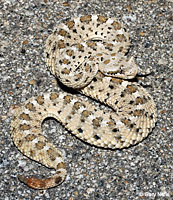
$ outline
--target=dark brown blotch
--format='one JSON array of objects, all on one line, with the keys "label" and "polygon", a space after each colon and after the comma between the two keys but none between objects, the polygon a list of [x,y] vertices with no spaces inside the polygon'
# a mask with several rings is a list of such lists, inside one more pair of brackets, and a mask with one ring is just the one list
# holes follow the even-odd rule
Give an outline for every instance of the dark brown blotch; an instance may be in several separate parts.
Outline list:
[{"label": "dark brown blotch", "polygon": [[62,182],[62,178],[60,176],[55,178],[55,182],[56,184],[60,184]]},{"label": "dark brown blotch", "polygon": [[86,110],[85,109],[82,113],[82,116],[86,118],[91,114],[91,112]]},{"label": "dark brown blotch", "polygon": [[111,80],[113,83],[120,84],[124,81],[118,78],[112,78]]},{"label": "dark brown blotch", "polygon": [[75,23],[73,19],[72,21],[70,21],[66,22],[66,26],[67,25],[69,29],[73,29]]},{"label": "dark brown blotch", "polygon": [[62,29],[60,29],[58,33],[58,34],[62,36],[66,36],[67,33],[68,32]]},{"label": "dark brown blotch", "polygon": [[85,43],[89,46],[87,47],[96,47],[96,42],[89,41]]},{"label": "dark brown blotch", "polygon": [[19,149],[23,144],[23,140],[19,139],[16,143],[16,145]]},{"label": "dark brown blotch", "polygon": [[80,17],[80,21],[83,22],[89,23],[91,20],[91,16],[89,15],[84,15],[86,16],[82,16]]},{"label": "dark brown blotch", "polygon": [[79,43],[75,45],[76,47],[76,49],[77,47],[79,51],[84,51],[84,46],[81,44]]},{"label": "dark brown blotch", "polygon": [[127,40],[124,34],[117,34],[116,40],[118,41],[116,42],[126,42]]},{"label": "dark brown blotch", "polygon": [[126,125],[126,126],[130,126],[130,120],[128,119],[123,119],[120,121]]},{"label": "dark brown blotch", "polygon": [[100,123],[102,118],[100,117],[97,118],[92,120],[93,125],[95,128],[100,127]]},{"label": "dark brown blotch", "polygon": [[100,16],[102,15],[98,16],[98,17],[97,21],[101,23],[105,23],[106,22],[108,18],[107,18],[104,16]]},{"label": "dark brown blotch", "polygon": [[20,126],[20,130],[24,130],[22,131],[27,130],[31,129],[30,125],[25,124],[21,124]]},{"label": "dark brown blotch", "polygon": [[137,97],[135,101],[136,105],[143,104],[144,102],[142,98],[141,97]]},{"label": "dark brown blotch", "polygon": [[124,48],[125,47],[120,47],[118,51],[119,53],[122,52],[123,52]]},{"label": "dark brown blotch", "polygon": [[111,126],[115,126],[115,122],[113,120],[109,120],[111,121],[107,122],[108,126],[113,127]]},{"label": "dark brown blotch", "polygon": [[137,91],[136,87],[132,85],[128,85],[127,88],[129,92],[130,94],[131,92],[131,94],[136,92]]},{"label": "dark brown blotch", "polygon": [[70,56],[74,55],[74,51],[72,50],[67,50],[66,52],[68,56]]},{"label": "dark brown blotch", "polygon": [[42,150],[46,144],[44,143],[46,142],[38,141],[35,145],[38,150]]},{"label": "dark brown blotch", "polygon": [[51,161],[55,161],[56,157],[60,156],[56,154],[58,153],[54,152],[56,151],[51,148],[50,147],[47,151],[49,157]]},{"label": "dark brown blotch", "polygon": [[58,98],[60,96],[56,93],[51,93],[50,98],[50,100],[54,100]]},{"label": "dark brown blotch", "polygon": [[44,101],[44,97],[41,95],[37,97],[36,100],[39,105],[43,105]]},{"label": "dark brown blotch", "polygon": [[69,104],[71,102],[72,98],[73,97],[69,95],[65,95],[67,96],[64,96],[64,100],[66,104]]},{"label": "dark brown blotch", "polygon": [[32,158],[36,156],[36,155],[35,151],[31,150],[30,151],[30,155]]},{"label": "dark brown blotch", "polygon": [[81,107],[81,103],[79,102],[75,102],[74,105],[74,109],[77,110]]},{"label": "dark brown blotch", "polygon": [[32,103],[28,103],[27,105],[26,103],[26,108],[31,111],[35,111],[36,109]]},{"label": "dark brown blotch", "polygon": [[144,112],[143,110],[135,110],[133,113],[133,114],[135,117],[138,116],[142,116]]},{"label": "dark brown blotch", "polygon": [[66,167],[64,163],[65,162],[60,162],[57,166],[56,170],[57,169],[65,169]]},{"label": "dark brown blotch", "polygon": [[[62,63],[67,65],[70,64],[70,60],[64,58],[61,62]],[[69,74],[70,72],[70,70],[66,68],[62,71],[66,74]]]},{"label": "dark brown blotch", "polygon": [[27,142],[30,142],[34,140],[37,136],[33,134],[28,134],[25,138]]},{"label": "dark brown blotch", "polygon": [[19,117],[19,118],[27,121],[31,120],[30,116],[29,115],[29,114],[22,113]]},{"label": "dark brown blotch", "polygon": [[121,28],[120,22],[119,24],[117,21],[115,21],[111,24],[113,25],[115,30],[120,30]]},{"label": "dark brown blotch", "polygon": [[61,49],[65,48],[65,44],[63,40],[59,40],[58,42],[58,46],[60,50]]}]

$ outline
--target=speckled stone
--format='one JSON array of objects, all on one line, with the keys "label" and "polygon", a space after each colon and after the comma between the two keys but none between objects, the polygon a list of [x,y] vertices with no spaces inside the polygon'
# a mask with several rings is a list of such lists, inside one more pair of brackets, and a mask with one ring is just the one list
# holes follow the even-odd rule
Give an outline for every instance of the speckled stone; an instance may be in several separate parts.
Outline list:
[{"label": "speckled stone", "polygon": [[[0,199],[7,200],[23,199],[27,200],[32,199],[78,200],[80,199],[95,200],[156,199],[168,200],[173,198],[172,186],[173,182],[172,139],[172,109],[171,92],[173,80],[172,74],[173,66],[172,68],[173,55],[171,45],[172,40],[171,25],[173,20],[172,13],[173,2],[170,0],[152,0],[148,1],[142,0],[135,1],[121,0],[107,0],[103,1],[97,0],[84,0],[68,1],[54,0],[50,1],[46,0],[32,0],[28,1],[18,0],[1,0],[0,7],[0,125],[0,195]],[[59,22],[80,14],[91,14],[98,13],[116,17],[123,22],[131,36],[132,43],[132,47],[129,53],[134,56],[138,65],[145,71],[152,66],[152,73],[142,80],[143,84],[152,95],[156,103],[158,111],[158,119],[156,127],[150,135],[141,143],[133,147],[126,149],[114,151],[96,148],[86,144],[74,137],[54,120],[47,121],[42,125],[43,133],[56,145],[62,148],[66,158],[68,174],[66,180],[58,187],[44,191],[36,191],[29,188],[17,180],[17,175],[22,173],[31,174],[46,175],[51,172],[46,168],[37,163],[33,162],[21,154],[14,145],[11,139],[9,131],[11,117],[17,107],[23,102],[30,97],[39,94],[40,92],[59,91],[60,87],[56,84],[56,80],[47,69],[43,57],[43,51],[46,38],[52,31],[53,27]]]}]

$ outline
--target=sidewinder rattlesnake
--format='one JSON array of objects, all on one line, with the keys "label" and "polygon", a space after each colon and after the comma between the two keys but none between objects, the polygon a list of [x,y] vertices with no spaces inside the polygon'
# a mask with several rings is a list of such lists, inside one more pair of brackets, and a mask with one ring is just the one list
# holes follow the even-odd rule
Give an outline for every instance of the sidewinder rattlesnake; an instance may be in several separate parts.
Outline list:
[{"label": "sidewinder rattlesnake", "polygon": [[17,109],[11,123],[11,133],[14,143],[21,152],[28,157],[50,168],[57,170],[53,176],[43,179],[39,179],[35,177],[19,176],[19,179],[30,187],[37,189],[44,189],[57,186],[65,180],[66,172],[64,158],[60,151],[41,134],[41,125],[44,119],[48,117],[52,117],[56,119],[75,135],[84,141],[96,146],[101,147],[114,149],[127,147],[140,142],[149,134],[155,125],[156,119],[156,108],[153,100],[146,90],[133,80],[138,72],[138,68],[133,59],[126,56],[130,45],[129,35],[123,26],[114,18],[109,18],[98,15],[85,15],[70,20],[57,26],[47,40],[44,54],[46,62],[50,70],[64,85],[74,88],[79,92],[96,100],[108,106],[111,110],[110,112],[99,109],[91,103],[78,96],[63,91],[56,93],[46,93],[39,96],[30,98],[22,106]]}]

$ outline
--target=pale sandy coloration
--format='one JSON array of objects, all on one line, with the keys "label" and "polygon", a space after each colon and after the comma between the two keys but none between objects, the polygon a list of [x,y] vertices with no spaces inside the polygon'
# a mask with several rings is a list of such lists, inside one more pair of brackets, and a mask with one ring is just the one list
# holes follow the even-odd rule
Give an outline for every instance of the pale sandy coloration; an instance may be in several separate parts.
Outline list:
[{"label": "pale sandy coloration", "polygon": [[65,92],[55,93],[46,93],[30,99],[24,103],[22,107],[18,108],[11,124],[11,134],[15,144],[22,153],[30,158],[39,162],[47,167],[56,169],[56,173],[51,177],[44,179],[31,178],[19,175],[19,179],[25,183],[30,187],[37,189],[44,189],[54,187],[59,184],[65,179],[66,171],[62,153],[41,134],[41,124],[46,117],[53,117],[59,121],[76,136],[89,143],[99,147],[110,148],[114,149],[127,147],[136,144],[145,138],[152,130],[155,125],[156,119],[156,110],[154,102],[152,98],[145,89],[135,82],[130,80],[136,76],[138,70],[133,57],[129,58],[125,56],[130,45],[129,36],[122,25],[114,18],[107,18],[103,16],[93,15],[88,15],[72,19],[63,24],[58,25],[52,34],[47,39],[44,56],[47,64],[51,72],[64,84],[69,87],[73,87],[83,94],[99,101],[108,106],[112,111],[106,111],[75,95],[69,94]]}]

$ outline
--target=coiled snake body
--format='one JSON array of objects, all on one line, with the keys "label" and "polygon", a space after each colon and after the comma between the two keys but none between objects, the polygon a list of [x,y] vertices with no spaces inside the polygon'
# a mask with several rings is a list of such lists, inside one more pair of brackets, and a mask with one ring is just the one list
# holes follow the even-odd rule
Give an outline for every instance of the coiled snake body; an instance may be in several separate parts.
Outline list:
[{"label": "coiled snake body", "polygon": [[54,187],[62,182],[66,175],[66,171],[64,162],[64,158],[60,150],[58,149],[43,136],[41,132],[41,125],[44,119],[48,117],[52,117],[58,120],[69,130],[79,138],[95,146],[114,149],[126,147],[136,144],[145,138],[151,131],[155,125],[156,117],[156,109],[152,98],[145,89],[135,82],[130,80],[136,76],[138,70],[133,57],[129,58],[126,55],[130,45],[129,36],[122,25],[114,18],[109,18],[97,15],[88,15],[75,18],[57,26],[53,33],[49,36],[47,40],[44,54],[46,62],[51,72],[66,86],[75,88],[76,90],[85,95],[97,100],[110,108],[109,112],[98,107],[80,97],[65,92],[53,93],[47,93],[31,98],[20,107],[16,111],[11,123],[11,134],[14,142],[17,147],[23,154],[36,161],[50,168],[54,168],[56,172],[53,176],[43,179],[39,179],[34,177],[20,176],[18,178],[30,187],[37,189],[44,189]]}]

